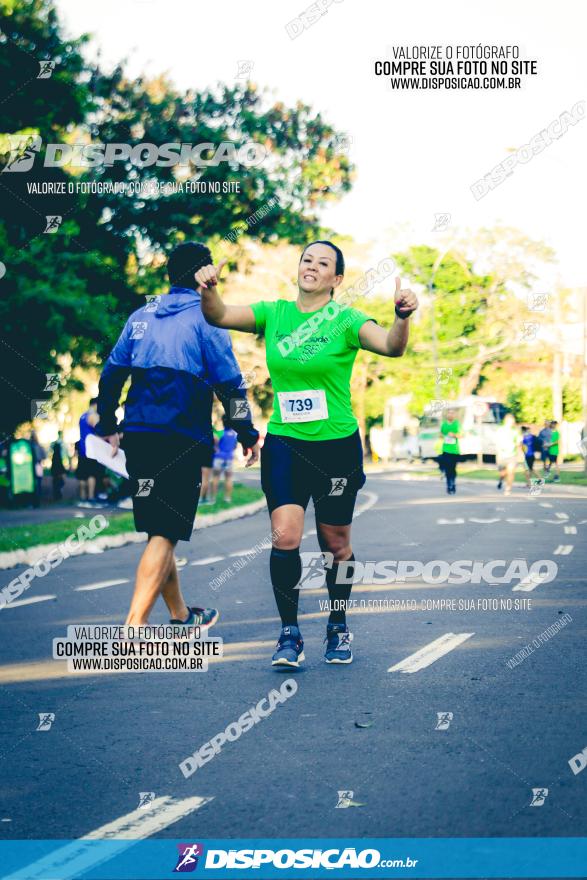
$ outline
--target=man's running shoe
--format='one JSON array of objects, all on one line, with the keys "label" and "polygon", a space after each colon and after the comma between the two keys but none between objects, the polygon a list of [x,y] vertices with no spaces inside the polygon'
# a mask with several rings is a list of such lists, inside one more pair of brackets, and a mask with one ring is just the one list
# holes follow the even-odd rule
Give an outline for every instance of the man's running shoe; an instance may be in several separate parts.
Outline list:
[{"label": "man's running shoe", "polygon": [[219,617],[219,613],[217,609],[211,608],[188,607],[189,615],[186,620],[174,619],[169,620],[171,624],[180,624],[192,626],[198,626],[201,628],[209,628],[215,624]]},{"label": "man's running shoe", "polygon": [[327,627],[325,658],[326,663],[333,664],[349,664],[353,661],[353,657],[350,643],[353,637],[346,624],[328,624]]},{"label": "man's running shoe", "polygon": [[304,645],[299,628],[293,625],[289,625],[282,628],[276,647],[277,649],[272,658],[272,665],[298,668],[301,661],[305,659],[303,649]]}]

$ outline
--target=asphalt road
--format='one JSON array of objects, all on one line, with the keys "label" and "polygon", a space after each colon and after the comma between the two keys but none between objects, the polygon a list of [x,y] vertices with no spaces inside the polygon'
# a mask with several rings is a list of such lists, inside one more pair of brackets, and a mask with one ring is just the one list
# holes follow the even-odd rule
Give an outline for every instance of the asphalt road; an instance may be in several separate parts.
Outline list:
[{"label": "asphalt road", "polygon": [[[326,591],[312,588],[302,593],[300,623],[306,644],[306,667],[295,675],[298,691],[186,780],[177,765],[290,677],[271,669],[270,659],[279,628],[269,580],[267,550],[256,552],[238,572],[233,563],[270,534],[266,512],[195,533],[190,544],[180,544],[178,554],[189,558],[181,574],[186,597],[194,604],[216,604],[222,615],[212,633],[225,641],[225,657],[203,673],[173,672],[75,676],[51,659],[51,643],[69,624],[120,623],[124,620],[142,544],[71,559],[33,583],[22,600],[56,597],[0,610],[0,695],[3,790],[0,833],[7,838],[77,838],[136,812],[140,792],[154,792],[155,798],[194,799],[178,820],[165,806],[152,826],[159,802],[139,812],[145,828],[137,834],[189,839],[276,837],[362,837],[585,836],[587,812],[587,772],[572,773],[568,761],[587,746],[585,667],[587,552],[587,500],[552,486],[536,497],[519,487],[506,499],[493,486],[461,485],[455,498],[444,495],[440,482],[403,482],[382,475],[369,477],[352,536],[358,560],[550,560],[559,566],[556,580],[516,589],[520,576],[505,584],[425,584],[420,576],[405,583],[357,583],[353,595],[359,605],[350,618],[356,662],[347,667],[326,666],[322,658],[326,616],[320,607]],[[463,641],[415,672],[387,671],[446,634],[462,635]],[[422,600],[468,600],[468,610],[427,610]],[[512,669],[505,663],[535,639],[539,646]],[[317,550],[311,509],[302,551]],[[502,611],[477,607],[477,600],[506,600]],[[39,713],[55,713],[50,730],[38,731]],[[393,600],[416,600],[417,610],[389,608]],[[566,625],[550,637],[537,638],[565,615]],[[549,790],[542,805],[531,806],[534,788]],[[453,713],[448,729],[437,729],[439,713]],[[164,607],[159,601],[151,622],[166,622]],[[209,582],[233,566],[217,591]],[[107,581],[125,581],[96,589],[78,589]],[[3,573],[3,586],[22,569]],[[388,600],[388,607],[369,607],[371,601]],[[354,793],[340,803],[338,791]]]}]

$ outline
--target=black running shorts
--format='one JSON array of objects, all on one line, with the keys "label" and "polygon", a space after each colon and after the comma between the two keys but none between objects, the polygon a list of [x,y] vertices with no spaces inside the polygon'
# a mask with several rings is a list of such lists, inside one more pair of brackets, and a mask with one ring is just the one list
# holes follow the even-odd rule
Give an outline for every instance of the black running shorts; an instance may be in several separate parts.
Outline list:
[{"label": "black running shorts", "polygon": [[261,452],[261,481],[270,512],[284,504],[297,504],[305,509],[312,496],[318,522],[331,525],[347,525],[351,523],[357,494],[366,481],[363,469],[363,453],[359,430],[353,434],[340,439],[311,441],[271,434],[267,434]]},{"label": "black running shorts", "polygon": [[200,493],[202,464],[209,458],[209,447],[182,435],[151,432],[126,432],[121,444],[126,456],[131,488],[135,526],[137,531],[165,537],[173,541],[190,541]]}]

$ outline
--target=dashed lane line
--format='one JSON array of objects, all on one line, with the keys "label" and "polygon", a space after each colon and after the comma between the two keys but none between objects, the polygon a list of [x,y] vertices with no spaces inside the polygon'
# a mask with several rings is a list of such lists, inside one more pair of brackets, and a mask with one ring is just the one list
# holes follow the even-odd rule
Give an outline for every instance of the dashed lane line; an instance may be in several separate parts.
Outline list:
[{"label": "dashed lane line", "polygon": [[81,592],[98,590],[129,583],[129,579],[115,579],[113,580],[109,580],[97,582],[76,587],[75,590]]},{"label": "dashed lane line", "polygon": [[388,672],[414,673],[430,665],[441,657],[445,655],[459,646],[465,641],[472,637],[475,633],[462,633],[458,634],[450,633],[446,633],[421,649],[388,669]]}]

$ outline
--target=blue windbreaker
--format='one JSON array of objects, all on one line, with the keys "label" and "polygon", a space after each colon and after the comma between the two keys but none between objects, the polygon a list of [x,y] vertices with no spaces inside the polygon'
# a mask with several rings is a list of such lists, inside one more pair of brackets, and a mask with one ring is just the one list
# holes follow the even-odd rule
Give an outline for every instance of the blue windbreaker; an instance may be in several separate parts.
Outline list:
[{"label": "blue windbreaker", "polygon": [[[222,402],[232,428],[237,432],[239,441],[248,449],[258,440],[258,433],[252,425],[250,414],[238,401],[247,401],[241,373],[233,353],[228,331],[208,325],[202,313],[199,292],[188,288],[172,287],[168,295],[156,299],[131,314],[102,372],[99,387],[97,433],[106,436],[118,430],[129,432],[142,431],[183,434],[198,442],[213,446],[211,414],[214,391]],[[115,413],[123,386],[130,373],[132,379],[125,406],[124,422],[117,428]]]}]

